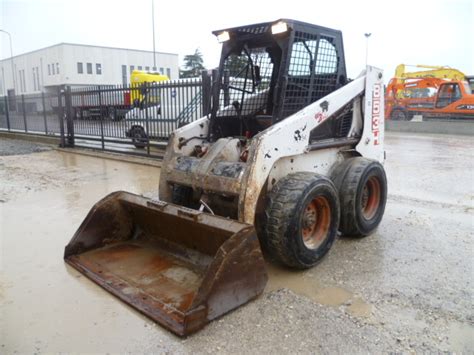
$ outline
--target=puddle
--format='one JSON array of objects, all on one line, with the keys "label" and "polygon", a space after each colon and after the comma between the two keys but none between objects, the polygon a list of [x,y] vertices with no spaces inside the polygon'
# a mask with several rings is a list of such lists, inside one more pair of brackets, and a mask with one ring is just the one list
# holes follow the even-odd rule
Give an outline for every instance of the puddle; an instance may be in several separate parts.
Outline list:
[{"label": "puddle", "polygon": [[367,318],[371,316],[372,312],[372,306],[366,303],[358,296],[343,288],[335,286],[325,286],[320,284],[312,278],[306,276],[307,272],[303,271],[289,270],[283,268],[269,263],[267,263],[267,268],[269,275],[269,280],[265,292],[271,292],[283,288],[289,289],[295,293],[306,297],[320,304],[333,307],[347,306],[346,310],[352,315],[356,317],[362,317]]},{"label": "puddle", "polygon": [[[131,317],[131,309],[85,277],[78,278],[78,272],[65,265],[63,259],[64,248],[95,203],[108,194],[119,189],[139,194],[158,190],[159,168],[54,151],[35,154],[34,159],[28,156],[2,157],[9,167],[0,169],[0,199],[4,196],[8,203],[0,203],[0,339],[1,353],[63,352],[67,349],[74,349],[78,352],[125,352],[130,343],[130,337],[115,334],[129,334],[138,343],[155,331],[150,327],[145,329],[144,325],[152,322],[137,314]],[[34,348],[37,338],[46,341],[40,349]],[[105,334],[99,338],[96,334]]]},{"label": "puddle", "polygon": [[353,316],[363,318],[369,318],[372,314],[372,306],[369,304],[365,303],[362,299],[358,298],[356,298],[351,305],[347,307],[347,311]]},{"label": "puddle", "polygon": [[328,287],[324,288],[320,288],[316,294],[312,298],[318,302],[324,305],[335,306],[339,306],[345,303],[351,299],[354,295],[348,291],[342,288],[338,287]]}]

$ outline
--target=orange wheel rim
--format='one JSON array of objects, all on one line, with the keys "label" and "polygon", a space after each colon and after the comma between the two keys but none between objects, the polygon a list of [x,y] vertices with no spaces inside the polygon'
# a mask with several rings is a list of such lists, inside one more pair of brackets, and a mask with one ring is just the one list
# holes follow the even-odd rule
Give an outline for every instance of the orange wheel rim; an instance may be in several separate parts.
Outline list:
[{"label": "orange wheel rim", "polygon": [[381,186],[379,180],[375,176],[371,176],[373,177],[369,178],[363,189],[361,201],[361,205],[363,217],[368,220],[372,219],[375,216],[380,204],[381,198]]},{"label": "orange wheel rim", "polygon": [[331,218],[331,211],[329,203],[325,197],[319,196],[310,201],[305,208],[302,219],[302,236],[304,244],[308,249],[316,249],[322,244],[327,237],[330,226]]}]

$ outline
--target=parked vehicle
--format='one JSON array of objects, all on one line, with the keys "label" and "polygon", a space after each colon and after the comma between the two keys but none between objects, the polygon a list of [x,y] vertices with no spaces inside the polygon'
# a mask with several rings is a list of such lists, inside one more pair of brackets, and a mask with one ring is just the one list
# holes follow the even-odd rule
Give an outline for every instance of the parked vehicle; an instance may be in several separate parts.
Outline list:
[{"label": "parked vehicle", "polygon": [[[395,120],[411,120],[414,115],[421,115],[427,119],[441,118],[454,119],[472,119],[474,114],[470,107],[472,100],[472,90],[467,81],[472,81],[472,77],[468,77],[463,73],[456,69],[447,67],[427,66],[419,65],[415,67],[428,68],[429,70],[410,72],[405,72],[405,65],[401,64],[396,68],[395,77],[391,79],[387,87],[385,97],[385,117]],[[453,92],[449,96],[449,100],[447,97],[450,90]],[[439,91],[443,88],[443,92]]]},{"label": "parked vehicle", "polygon": [[157,83],[170,80],[167,76],[158,73],[135,70],[130,74],[130,87],[123,87],[120,91],[114,86],[101,85],[85,92],[81,89],[76,91],[72,90],[72,108],[74,115],[77,119],[102,119],[106,117],[112,120],[120,120],[124,118],[129,111],[135,107],[143,106],[142,102],[146,96],[147,105],[159,105],[159,98],[152,95],[154,91],[149,89]]},{"label": "parked vehicle", "polygon": [[[187,87],[184,91],[174,91],[166,90],[169,86],[162,83],[147,87],[153,99],[151,104],[148,103],[148,95],[145,95],[139,106],[132,109],[125,116],[125,136],[131,139],[136,148],[145,148],[150,139],[166,140],[174,130],[192,122],[200,118],[202,103],[202,87],[199,85]],[[225,84],[225,90],[220,94],[219,105],[219,110],[224,110],[241,97],[243,88],[250,89],[248,82],[244,79],[237,77],[230,77],[230,75],[226,75]],[[187,79],[181,79],[171,82],[170,85],[183,85],[200,79],[197,78],[193,80]],[[259,87],[268,87],[270,81],[263,79]],[[159,101],[161,104],[154,104]],[[230,74],[228,70],[226,74]]]}]

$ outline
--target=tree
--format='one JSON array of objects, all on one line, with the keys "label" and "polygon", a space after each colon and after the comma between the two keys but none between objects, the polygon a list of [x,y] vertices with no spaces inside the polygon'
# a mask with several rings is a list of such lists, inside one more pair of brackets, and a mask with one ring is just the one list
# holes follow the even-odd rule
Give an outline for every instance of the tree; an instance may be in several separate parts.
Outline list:
[{"label": "tree", "polygon": [[203,59],[202,54],[198,47],[193,54],[187,55],[184,58],[184,69],[180,69],[180,78],[186,78],[201,77],[201,71],[205,69],[203,65]]},{"label": "tree", "polygon": [[237,55],[231,54],[226,60],[225,68],[228,70],[231,77],[235,77],[239,76],[241,77],[245,76],[245,68],[248,64],[248,60],[247,56],[243,55]]}]

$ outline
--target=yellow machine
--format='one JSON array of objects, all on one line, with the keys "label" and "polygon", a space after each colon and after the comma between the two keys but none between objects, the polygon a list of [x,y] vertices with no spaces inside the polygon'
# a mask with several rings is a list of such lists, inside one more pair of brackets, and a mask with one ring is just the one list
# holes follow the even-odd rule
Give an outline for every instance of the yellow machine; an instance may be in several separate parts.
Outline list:
[{"label": "yellow machine", "polygon": [[[148,97],[144,87],[144,83],[150,83],[150,87],[155,83],[166,81],[170,80],[168,76],[159,73],[143,71],[139,70],[133,70],[130,77],[131,87],[132,88],[130,96],[132,104],[137,105],[145,99],[146,95],[148,100],[147,100],[149,104],[154,103],[159,104],[159,97],[154,97],[152,92]],[[136,87],[138,89],[132,89]]]},{"label": "yellow machine", "polygon": [[[445,66],[416,65],[411,65],[401,64],[396,67],[395,74],[395,79],[403,79],[426,78],[430,77],[435,78],[455,80],[466,80],[466,75],[460,71],[456,69]],[[412,67],[430,69],[420,71],[408,72],[405,70],[406,66]]]}]

